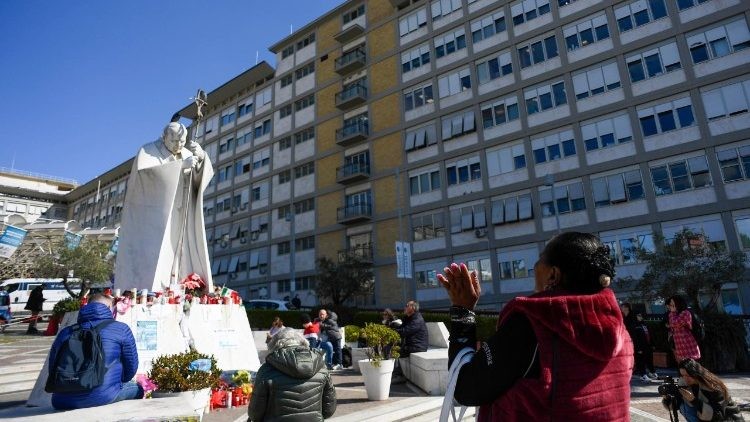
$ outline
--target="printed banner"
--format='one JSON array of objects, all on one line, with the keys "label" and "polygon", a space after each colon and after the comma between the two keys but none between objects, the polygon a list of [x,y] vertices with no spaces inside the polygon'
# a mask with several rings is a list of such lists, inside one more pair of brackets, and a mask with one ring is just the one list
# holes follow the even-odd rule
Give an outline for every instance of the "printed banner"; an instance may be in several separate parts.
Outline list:
[{"label": "printed banner", "polygon": [[10,258],[16,250],[22,244],[27,232],[26,230],[10,225],[6,225],[6,228],[4,232],[0,237],[0,257],[5,258]]},{"label": "printed banner", "polygon": [[411,244],[408,242],[404,242],[396,241],[397,276],[399,278],[412,278],[412,265]]},{"label": "printed banner", "polygon": [[65,229],[64,236],[64,241],[66,246],[70,249],[76,249],[80,244],[83,235],[76,234],[69,231]]}]

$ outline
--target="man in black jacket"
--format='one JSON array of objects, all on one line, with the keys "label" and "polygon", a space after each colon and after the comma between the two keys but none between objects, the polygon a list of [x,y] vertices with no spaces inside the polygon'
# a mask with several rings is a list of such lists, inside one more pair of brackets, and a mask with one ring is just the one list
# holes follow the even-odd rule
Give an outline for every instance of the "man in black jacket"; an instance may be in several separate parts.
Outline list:
[{"label": "man in black jacket", "polygon": [[428,334],[425,322],[419,310],[419,306],[418,302],[412,300],[407,303],[404,309],[404,315],[401,326],[394,329],[401,335],[401,342],[400,357],[407,357],[412,353],[427,351],[428,345]]},{"label": "man in black jacket", "polygon": [[26,310],[30,310],[32,314],[29,320],[29,326],[28,324],[27,334],[38,334],[39,332],[36,327],[39,314],[43,308],[43,302],[46,300],[43,296],[43,291],[44,285],[40,284],[31,291],[26,305],[24,309]]},{"label": "man in black jacket", "polygon": [[319,318],[316,320],[320,323],[321,341],[326,341],[331,343],[333,351],[332,362],[332,369],[337,370],[342,368],[342,347],[341,343],[342,339],[341,333],[337,321],[337,316],[335,312],[330,312],[325,309],[319,309]]}]

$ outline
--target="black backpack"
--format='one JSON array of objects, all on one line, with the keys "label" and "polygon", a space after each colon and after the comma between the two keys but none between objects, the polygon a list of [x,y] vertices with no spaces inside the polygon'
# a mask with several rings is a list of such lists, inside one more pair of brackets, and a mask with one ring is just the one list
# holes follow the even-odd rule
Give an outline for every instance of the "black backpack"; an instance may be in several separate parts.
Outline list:
[{"label": "black backpack", "polygon": [[705,339],[705,325],[702,319],[691,309],[690,311],[692,319],[692,326],[691,331],[693,336],[696,341],[700,342]]},{"label": "black backpack", "polygon": [[111,320],[106,320],[91,328],[84,328],[79,324],[73,325],[70,337],[62,343],[59,349],[53,366],[49,367],[49,373],[45,387],[45,391],[49,393],[78,393],[91,391],[102,384],[107,369],[100,334],[101,330],[115,321]]}]

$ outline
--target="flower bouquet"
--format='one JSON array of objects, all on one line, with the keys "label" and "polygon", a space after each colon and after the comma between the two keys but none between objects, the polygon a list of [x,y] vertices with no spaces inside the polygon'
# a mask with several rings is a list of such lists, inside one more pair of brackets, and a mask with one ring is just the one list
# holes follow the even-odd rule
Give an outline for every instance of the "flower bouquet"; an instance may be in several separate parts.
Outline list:
[{"label": "flower bouquet", "polygon": [[205,282],[201,276],[195,273],[191,273],[179,282],[184,287],[185,293],[185,301],[190,302],[193,297],[199,297],[204,294],[207,286]]}]

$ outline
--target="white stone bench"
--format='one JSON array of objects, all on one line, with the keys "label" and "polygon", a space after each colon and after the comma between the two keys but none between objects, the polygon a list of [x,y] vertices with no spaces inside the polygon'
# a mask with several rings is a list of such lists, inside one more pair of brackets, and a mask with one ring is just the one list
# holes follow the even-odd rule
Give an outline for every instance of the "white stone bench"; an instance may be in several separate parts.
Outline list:
[{"label": "white stone bench", "polygon": [[181,397],[171,397],[142,400],[128,400],[91,408],[62,411],[56,410],[49,405],[37,407],[14,407],[0,410],[0,419],[23,420],[37,422],[58,422],[62,420],[89,421],[138,420],[181,420],[188,417],[202,418],[202,416],[192,410],[187,400]]},{"label": "white stone bench", "polygon": [[[268,330],[253,330],[252,333],[255,346],[258,353],[258,356],[261,364],[265,363],[265,359],[268,354],[268,348],[266,342],[265,343]],[[345,333],[344,327],[340,327],[340,331],[342,335],[343,340]],[[294,329],[301,334],[305,331],[302,329]]]},{"label": "white stone bench", "polygon": [[427,322],[428,338],[428,350],[424,352],[411,353],[408,358],[400,358],[399,360],[404,376],[411,382],[419,387],[430,395],[444,395],[447,387],[448,369],[448,339],[449,333],[443,322]]}]

